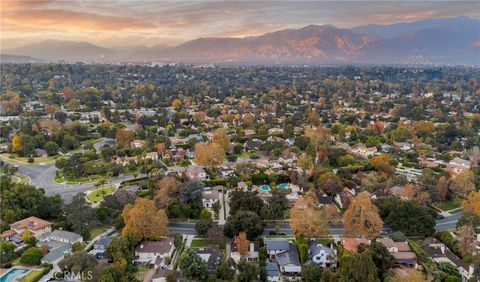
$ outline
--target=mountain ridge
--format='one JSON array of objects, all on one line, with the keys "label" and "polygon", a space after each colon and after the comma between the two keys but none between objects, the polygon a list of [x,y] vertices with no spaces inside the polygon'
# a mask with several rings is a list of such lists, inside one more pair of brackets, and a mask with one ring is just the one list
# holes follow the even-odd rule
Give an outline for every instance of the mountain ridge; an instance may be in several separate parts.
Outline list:
[{"label": "mountain ridge", "polygon": [[[261,35],[238,38],[230,38],[208,37],[191,40],[176,46],[157,45],[152,47],[140,46],[121,48],[107,48],[84,42],[48,40],[18,48],[6,50],[9,54],[27,56],[49,61],[123,62],[145,62],[149,61],[166,62],[205,63],[350,63],[407,64],[415,63],[426,64],[480,64],[480,20],[465,17],[436,19],[388,25],[368,25],[349,29],[339,28],[332,25],[310,25],[297,29],[286,29],[269,32]],[[396,36],[386,38],[381,34],[389,31]]]}]

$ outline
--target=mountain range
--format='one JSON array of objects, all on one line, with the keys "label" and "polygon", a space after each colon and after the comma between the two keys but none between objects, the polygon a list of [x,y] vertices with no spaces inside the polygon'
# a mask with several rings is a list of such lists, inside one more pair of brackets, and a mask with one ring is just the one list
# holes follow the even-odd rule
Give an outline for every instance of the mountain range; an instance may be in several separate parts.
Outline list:
[{"label": "mountain range", "polygon": [[[137,46],[121,48],[107,48],[84,42],[48,40],[13,49],[3,50],[3,54],[8,54],[10,58],[18,57],[32,61],[103,62],[147,62],[224,63],[310,63],[314,64],[335,63],[409,64],[431,64],[476,65],[480,64],[480,20],[467,17],[457,17],[455,18],[431,19],[412,22],[386,25],[368,25],[347,29],[338,28],[331,25],[311,25],[298,29],[286,29],[261,35],[241,38],[200,38],[175,46],[156,45],[151,47]],[[7,57],[2,55],[2,59]]]}]

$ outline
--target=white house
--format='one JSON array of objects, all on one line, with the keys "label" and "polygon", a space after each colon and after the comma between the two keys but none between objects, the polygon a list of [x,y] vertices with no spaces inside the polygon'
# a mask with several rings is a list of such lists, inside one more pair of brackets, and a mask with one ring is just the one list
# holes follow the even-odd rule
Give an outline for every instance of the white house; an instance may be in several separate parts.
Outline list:
[{"label": "white house", "polygon": [[206,208],[211,209],[215,203],[219,201],[219,194],[218,190],[212,189],[204,189],[202,193],[202,199],[203,207]]},{"label": "white house", "polygon": [[204,169],[204,167],[199,165],[192,165],[187,168],[187,174],[189,178],[193,179],[202,180],[206,180],[210,178],[209,176]]},{"label": "white house", "polygon": [[455,173],[459,173],[470,168],[471,166],[471,162],[467,160],[462,159],[458,157],[456,157],[450,161],[447,165],[447,169]]},{"label": "white house", "polygon": [[166,265],[165,258],[172,256],[174,249],[174,240],[171,238],[164,238],[160,241],[144,241],[139,244],[135,249],[135,255],[133,263],[149,265],[152,264],[156,267],[158,267]]}]

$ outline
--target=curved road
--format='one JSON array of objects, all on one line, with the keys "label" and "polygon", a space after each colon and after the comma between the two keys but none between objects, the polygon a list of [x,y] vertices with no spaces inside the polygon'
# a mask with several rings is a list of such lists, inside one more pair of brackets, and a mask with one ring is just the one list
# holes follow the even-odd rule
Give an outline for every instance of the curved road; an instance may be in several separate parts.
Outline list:
[{"label": "curved road", "polygon": [[[57,169],[52,163],[47,165],[40,165],[18,166],[18,172],[25,175],[31,178],[30,179],[31,183],[45,190],[45,195],[50,195],[59,194],[63,198],[66,203],[70,202],[75,194],[88,191],[95,188],[95,182],[91,182],[80,184],[62,184],[54,181]],[[134,179],[134,175],[124,175],[126,176],[113,178],[108,181],[108,183],[116,185],[124,181]],[[145,175],[141,174],[137,177],[144,177]]]}]

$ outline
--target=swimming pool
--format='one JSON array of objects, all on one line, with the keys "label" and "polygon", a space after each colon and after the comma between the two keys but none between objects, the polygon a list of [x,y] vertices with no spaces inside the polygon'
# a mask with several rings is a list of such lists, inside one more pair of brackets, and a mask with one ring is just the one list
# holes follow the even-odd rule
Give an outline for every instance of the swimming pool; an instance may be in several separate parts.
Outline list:
[{"label": "swimming pool", "polygon": [[279,184],[277,187],[280,189],[287,189],[288,187],[288,183],[281,183],[283,184]]},{"label": "swimming pool", "polygon": [[26,269],[12,268],[2,276],[0,278],[0,282],[7,282],[12,281],[19,276],[29,271],[29,269]]},{"label": "swimming pool", "polygon": [[261,190],[266,192],[270,190],[270,187],[267,185],[262,185],[258,188]]}]

